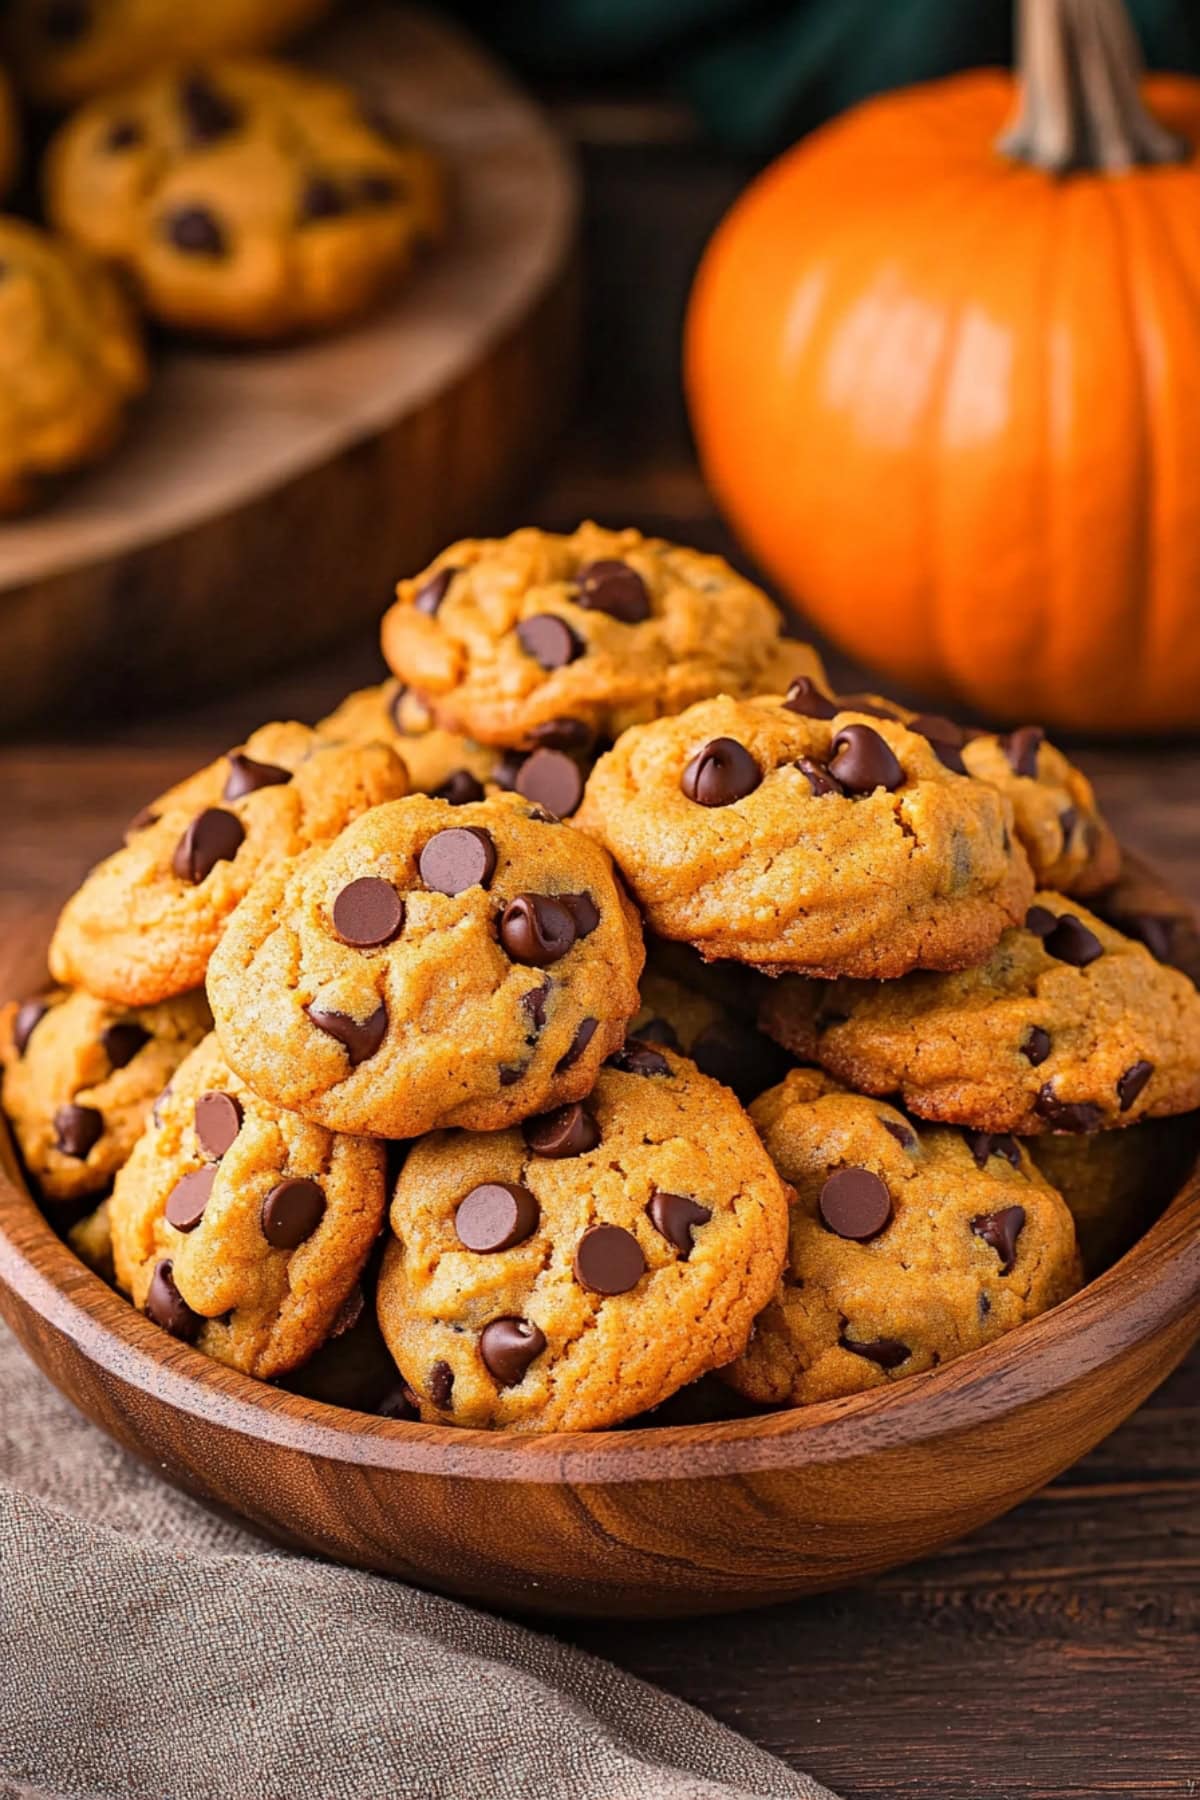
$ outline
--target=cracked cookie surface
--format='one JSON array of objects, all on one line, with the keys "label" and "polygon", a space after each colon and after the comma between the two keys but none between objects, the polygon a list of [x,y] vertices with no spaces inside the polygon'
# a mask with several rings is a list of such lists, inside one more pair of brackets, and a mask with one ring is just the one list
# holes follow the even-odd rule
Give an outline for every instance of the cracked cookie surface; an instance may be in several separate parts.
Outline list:
[{"label": "cracked cookie surface", "polygon": [[1088,1132],[1200,1107],[1200,995],[1186,975],[1155,960],[1148,949],[1059,894],[1040,892],[1021,926],[1008,930],[985,960],[973,968],[949,974],[915,973],[896,983],[781,983],[761,1002],[760,1021],[769,1034],[800,1058],[815,1060],[860,1091],[899,1094],[907,1107],[925,1118],[1027,1135],[1056,1131]]},{"label": "cracked cookie surface", "polygon": [[778,696],[739,701],[722,695],[680,715],[631,729],[595,766],[575,823],[608,847],[656,933],[693,944],[706,958],[730,958],[774,972],[791,969],[826,977],[848,974],[893,978],[915,967],[958,968],[978,960],[1025,910],[1033,885],[1026,858],[1011,836],[1011,806],[996,790],[948,770],[927,740],[898,722],[845,712],[828,719],[799,716]]},{"label": "cracked cookie surface", "polygon": [[1014,1138],[915,1125],[894,1107],[847,1092],[821,1071],[798,1069],[754,1104],[750,1114],[777,1169],[794,1190],[787,1262],[779,1292],[759,1317],[749,1349],[723,1376],[742,1394],[761,1405],[808,1404],[876,1387],[946,1362],[1003,1334],[1068,1297],[1080,1283],[1079,1262],[1071,1214]]},{"label": "cracked cookie surface", "polygon": [[382,640],[386,661],[399,678],[421,692],[443,726],[487,743],[526,749],[533,732],[567,720],[609,741],[631,724],[677,711],[704,696],[724,691],[744,693],[785,686],[795,676],[822,677],[821,661],[811,647],[780,637],[783,617],[765,595],[720,558],[627,530],[611,531],[587,522],[569,536],[525,528],[502,540],[465,540],[449,547],[420,576],[398,583],[398,599],[383,619]]},{"label": "cracked cookie surface", "polygon": [[508,1430],[589,1430],[611,1426],[656,1404],[699,1375],[737,1356],[779,1277],[787,1235],[787,1193],[735,1098],[671,1051],[630,1040],[582,1103],[501,1134],[439,1133],[414,1146],[397,1184],[378,1294],[379,1319],[391,1352],[429,1421]]},{"label": "cracked cookie surface", "polygon": [[637,984],[644,956],[639,924],[601,847],[512,795],[458,807],[421,795],[367,813],[329,845],[266,872],[233,917],[210,967],[208,989],[221,1041],[231,1062],[260,1092],[335,1129],[406,1139],[444,1125],[491,1131],[587,1092],[604,1057],[619,1046],[638,1003]]},{"label": "cracked cookie surface", "polygon": [[385,1149],[372,1140],[339,1136],[264,1102],[235,1076],[211,1034],[183,1063],[115,1184],[109,1210],[117,1282],[155,1323],[217,1360],[265,1379],[295,1368],[329,1336],[364,1266],[383,1219],[386,1200]]}]

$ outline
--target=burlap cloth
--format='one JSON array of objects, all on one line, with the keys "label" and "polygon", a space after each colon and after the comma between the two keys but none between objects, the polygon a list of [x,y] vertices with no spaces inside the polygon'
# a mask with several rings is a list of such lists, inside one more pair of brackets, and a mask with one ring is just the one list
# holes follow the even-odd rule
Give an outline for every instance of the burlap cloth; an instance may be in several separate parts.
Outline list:
[{"label": "burlap cloth", "polygon": [[80,1417],[43,1379],[0,1325],[0,1796],[140,1800],[648,1800],[834,1800],[828,1791],[694,1710],[609,1665],[517,1625],[393,1582],[270,1549],[172,1491]]}]

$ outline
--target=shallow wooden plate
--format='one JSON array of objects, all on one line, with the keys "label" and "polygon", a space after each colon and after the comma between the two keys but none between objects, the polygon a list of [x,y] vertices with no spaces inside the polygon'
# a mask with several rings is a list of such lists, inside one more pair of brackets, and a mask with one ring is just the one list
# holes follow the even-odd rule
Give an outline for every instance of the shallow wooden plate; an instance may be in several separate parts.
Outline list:
[{"label": "shallow wooden plate", "polygon": [[[153,1326],[79,1262],[48,1226],[26,1189],[8,1138],[0,1131],[0,1309],[38,1366],[97,1424],[184,1489],[293,1546],[504,1608],[537,1612],[639,1616],[723,1611],[836,1587],[931,1552],[1025,1499],[1115,1428],[1172,1370],[1200,1335],[1200,1179],[1195,1172],[1122,1261],[1054,1312],[949,1365],[843,1401],[718,1423],[520,1437],[393,1422],[286,1393],[214,1364]],[[1175,960],[1200,975],[1200,954],[1190,907],[1130,860],[1117,908],[1155,914],[1172,923]]]},{"label": "shallow wooden plate", "polygon": [[156,353],[155,381],[123,445],[111,461],[65,486],[55,505],[30,519],[0,523],[0,665],[22,675],[0,686],[0,731],[26,724],[55,708],[160,707],[175,696],[236,682],[329,643],[377,617],[398,574],[417,570],[444,542],[491,525],[563,415],[570,393],[576,331],[572,259],[578,199],[572,165],[538,111],[449,23],[412,9],[378,3],[359,9],[306,41],[306,61],[350,81],[370,106],[440,149],[449,165],[453,192],[452,234],[382,311],[328,340],[269,351],[167,347]]}]

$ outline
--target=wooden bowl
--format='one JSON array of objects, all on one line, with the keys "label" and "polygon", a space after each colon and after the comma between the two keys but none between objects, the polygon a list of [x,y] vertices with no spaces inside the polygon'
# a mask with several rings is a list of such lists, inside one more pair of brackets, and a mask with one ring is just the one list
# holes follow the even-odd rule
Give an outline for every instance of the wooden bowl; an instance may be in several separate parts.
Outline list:
[{"label": "wooden bowl", "polygon": [[[744,1419],[601,1433],[508,1436],[383,1420],[284,1392],[212,1363],[153,1326],[78,1261],[43,1218],[25,1186],[9,1141],[0,1134],[0,1309],[38,1366],[91,1420],[194,1496],[240,1515],[282,1543],[504,1608],[534,1612],[637,1616],[716,1612],[834,1588],[935,1550],[1025,1499],[1113,1430],[1175,1367],[1200,1334],[1200,1179],[1195,1172],[1121,1262],[1056,1310],[956,1362],[850,1399]],[[1119,901],[1176,922],[1175,953],[1194,976],[1200,962],[1190,909],[1130,863]]]}]

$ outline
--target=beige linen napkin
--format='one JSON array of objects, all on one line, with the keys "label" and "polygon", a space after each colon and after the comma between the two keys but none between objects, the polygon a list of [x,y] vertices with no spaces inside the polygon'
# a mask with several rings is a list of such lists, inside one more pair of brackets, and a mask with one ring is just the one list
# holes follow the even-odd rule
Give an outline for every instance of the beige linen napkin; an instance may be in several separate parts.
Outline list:
[{"label": "beige linen napkin", "polygon": [[4,1800],[486,1800],[836,1800],[827,1790],[685,1705],[607,1664],[512,1623],[387,1580],[271,1549],[171,1490],[82,1419],[42,1378],[0,1325],[0,1797]]}]

